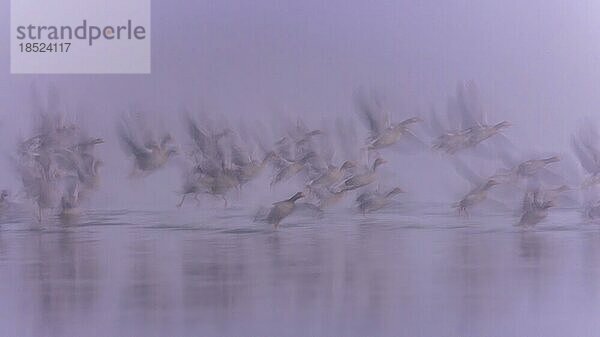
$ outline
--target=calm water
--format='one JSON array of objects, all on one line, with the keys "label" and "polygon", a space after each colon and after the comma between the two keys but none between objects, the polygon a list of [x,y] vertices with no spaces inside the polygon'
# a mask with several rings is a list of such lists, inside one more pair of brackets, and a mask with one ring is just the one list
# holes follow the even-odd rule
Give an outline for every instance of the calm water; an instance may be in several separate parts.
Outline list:
[{"label": "calm water", "polygon": [[187,210],[182,212],[154,213],[130,212],[91,212],[81,217],[78,225],[51,220],[41,226],[30,222],[26,215],[13,214],[3,219],[0,228],[0,336],[568,336],[598,336],[600,321],[600,225],[583,224],[575,211],[559,211],[534,230],[521,230],[513,226],[514,217],[494,216],[461,219],[449,214],[423,211],[429,215],[397,215],[394,211],[364,217],[346,213],[328,214],[321,220],[294,218],[276,232],[267,225],[252,223],[249,212],[238,210],[212,212]]}]

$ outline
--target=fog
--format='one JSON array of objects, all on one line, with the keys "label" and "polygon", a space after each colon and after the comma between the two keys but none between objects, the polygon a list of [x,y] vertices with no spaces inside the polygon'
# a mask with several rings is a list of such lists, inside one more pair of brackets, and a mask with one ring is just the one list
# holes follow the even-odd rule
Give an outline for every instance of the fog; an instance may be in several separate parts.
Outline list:
[{"label": "fog", "polygon": [[[600,44],[596,41],[600,30],[600,4],[590,0],[569,6],[561,1],[421,1],[322,2],[282,3],[278,1],[243,1],[193,2],[181,1],[152,2],[152,75],[9,75],[9,52],[0,53],[0,119],[2,162],[1,186],[17,191],[20,187],[7,157],[13,153],[16,139],[31,134],[31,88],[53,85],[60,90],[63,106],[93,133],[108,140],[99,150],[104,161],[102,187],[94,197],[93,206],[103,208],[172,206],[177,198],[179,172],[172,166],[139,183],[127,180],[130,164],[119,149],[115,134],[115,122],[121,114],[134,108],[162,120],[180,142],[181,110],[202,111],[231,121],[261,119],[270,123],[281,115],[300,116],[317,127],[325,119],[340,116],[355,119],[352,96],[357,87],[373,88],[382,93],[393,116],[400,120],[432,108],[443,112],[448,96],[453,94],[458,81],[473,80],[478,84],[485,108],[492,120],[509,120],[513,125],[505,134],[524,151],[567,152],[570,137],[581,118],[595,114],[599,107]],[[435,159],[397,156],[404,165],[401,182],[410,185],[415,178],[431,180],[429,192],[423,192],[418,185],[409,186],[415,199],[449,199],[436,186]],[[9,1],[1,1],[0,16],[2,22],[9,21]],[[8,24],[0,28],[0,44],[8,48]]]},{"label": "fog", "polygon": [[[148,75],[10,75],[8,24],[0,25],[0,294],[0,334],[20,336],[211,335],[408,335],[412,336],[593,335],[598,327],[600,266],[597,262],[600,201],[579,197],[600,185],[600,135],[592,126],[600,107],[600,2],[547,0],[299,1],[172,1],[152,2],[152,73]],[[308,217],[293,213],[317,194],[310,186],[317,178],[277,181],[275,156],[308,171],[306,162],[330,153],[322,172],[337,172],[340,184],[323,183],[329,195],[345,195],[346,207],[319,210]],[[99,186],[73,218],[35,200],[53,180],[94,187],[95,175],[70,165],[68,174],[55,174],[75,156],[93,168],[100,157]],[[55,141],[18,153],[22,141],[36,135],[36,92],[43,102],[57,90],[60,110],[91,137],[102,137],[92,150],[68,138],[69,127],[55,128],[38,139]],[[373,117],[384,110],[390,114],[389,130],[401,126],[423,143],[410,150],[376,145]],[[452,115],[445,130],[433,135],[433,112],[442,118],[452,107],[474,103],[460,96],[476,90],[484,112],[477,124],[455,126],[464,115]],[[134,115],[156,128],[152,142],[136,139]],[[166,165],[135,161],[136,146],[148,153],[166,154]],[[373,166],[362,171],[343,171],[345,160],[356,160],[360,153],[375,156],[359,163]],[[242,188],[244,174],[269,158],[274,164]],[[504,207],[469,213],[494,187],[487,199],[501,199]],[[192,139],[205,157],[182,166]],[[237,144],[254,156],[240,164],[232,164]],[[214,160],[220,140],[229,141],[229,158]],[[0,22],[9,23],[10,0],[0,0]],[[189,191],[181,190],[184,171],[195,180]],[[297,152],[290,161],[285,156],[283,136]],[[39,190],[23,192],[28,172],[31,179]],[[548,170],[553,184],[536,187]],[[63,202],[71,190],[64,187],[60,208],[71,211]],[[171,144],[180,151],[172,161],[168,155]],[[184,192],[190,196],[181,209],[176,207]],[[295,126],[301,131],[297,140],[288,132]],[[150,175],[131,177],[146,168]],[[43,207],[54,212],[42,218]],[[225,180],[228,194],[219,193]],[[35,201],[40,219],[35,222]],[[348,158],[347,147],[357,155]]]}]

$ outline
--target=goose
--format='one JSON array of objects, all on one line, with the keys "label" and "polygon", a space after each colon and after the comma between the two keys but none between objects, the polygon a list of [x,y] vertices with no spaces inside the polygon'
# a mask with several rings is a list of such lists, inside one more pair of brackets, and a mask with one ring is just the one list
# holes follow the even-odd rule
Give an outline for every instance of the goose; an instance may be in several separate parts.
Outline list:
[{"label": "goose", "polygon": [[509,168],[504,171],[511,174],[515,180],[522,179],[529,179],[535,177],[541,177],[544,175],[553,175],[547,170],[547,166],[553,163],[560,162],[560,158],[557,156],[552,156],[544,158],[536,158],[523,161],[516,160],[508,151],[500,151],[500,157],[505,164]]},{"label": "goose", "polygon": [[21,179],[26,197],[33,201],[37,207],[37,215],[38,221],[41,221],[43,216],[44,210],[49,209],[55,206],[55,202],[57,195],[57,181],[59,174],[55,171],[46,171],[39,165],[36,163],[30,166],[26,165],[21,165],[19,168]]},{"label": "goose", "polygon": [[240,187],[254,179],[259,176],[266,166],[266,164],[270,161],[276,156],[274,152],[269,152],[263,159],[262,161],[251,159],[245,164],[235,169],[235,176],[239,183]]},{"label": "goose", "polygon": [[320,188],[314,188],[308,191],[318,200],[317,204],[320,209],[330,208],[338,204],[344,198],[348,191],[343,189],[335,190],[332,188],[318,187]]},{"label": "goose", "polygon": [[518,224],[518,226],[533,226],[537,224],[546,218],[548,213],[549,209],[554,206],[553,200],[546,199],[537,191],[529,191],[525,193],[523,202],[522,211],[522,215]]},{"label": "goose", "polygon": [[328,188],[343,179],[346,174],[355,167],[354,162],[350,161],[346,161],[339,167],[331,165],[327,169],[327,170],[312,180],[306,185],[309,190],[314,190],[322,188]]},{"label": "goose", "polygon": [[434,141],[433,146],[434,149],[440,150],[449,154],[454,154],[462,150],[475,147],[479,144],[495,135],[500,133],[502,129],[509,127],[510,123],[504,121],[494,125],[478,124],[469,128],[452,132],[447,132],[440,136]]},{"label": "goose", "polygon": [[136,125],[132,119],[126,117],[122,118],[122,122],[117,125],[117,133],[124,152],[133,159],[133,168],[130,176],[148,175],[163,167],[171,158],[178,153],[175,147],[171,145],[173,140],[169,133],[165,133],[162,137],[156,138],[149,129],[145,128],[144,121],[139,118],[135,119]]},{"label": "goose", "polygon": [[463,131],[467,135],[467,139],[465,145],[466,148],[473,147],[488,139],[495,135],[499,134],[502,130],[511,126],[510,122],[504,121],[493,125],[481,124]]},{"label": "goose", "polygon": [[367,148],[370,150],[375,150],[385,148],[392,145],[397,143],[401,137],[408,135],[416,137],[409,128],[410,125],[422,121],[422,119],[418,117],[413,117],[403,121],[399,123],[390,125],[376,135],[370,137],[368,141]]},{"label": "goose", "polygon": [[459,214],[460,215],[464,214],[468,216],[469,215],[468,210],[470,208],[486,199],[488,191],[494,186],[499,184],[496,180],[492,179],[488,179],[484,184],[477,186],[466,194],[462,199],[452,206],[457,209]]},{"label": "goose", "polygon": [[143,145],[136,142],[131,136],[124,133],[120,133],[121,140],[128,155],[133,156],[134,162],[133,170],[131,175],[134,176],[139,173],[148,174],[153,172],[163,167],[171,157],[177,154],[177,150],[175,148],[167,146],[171,141],[169,134],[163,137],[160,143],[150,142]]},{"label": "goose", "polygon": [[276,228],[278,228],[281,221],[288,216],[293,212],[296,206],[295,202],[299,199],[304,197],[304,194],[302,192],[298,192],[286,200],[274,203],[268,214],[266,218],[267,222],[271,224]]},{"label": "goose", "polygon": [[418,117],[412,117],[404,120],[398,123],[391,123],[389,119],[389,114],[383,111],[380,101],[375,96],[371,99],[367,97],[362,93],[358,93],[355,100],[359,113],[369,130],[370,135],[367,139],[367,150],[376,150],[385,148],[395,144],[404,136],[416,137],[410,129],[411,125],[423,120]]},{"label": "goose", "polygon": [[224,202],[224,207],[228,207],[228,201],[226,197],[227,193],[232,189],[239,185],[238,181],[231,171],[223,171],[214,176],[210,177],[202,181],[207,189],[207,193],[221,198]]},{"label": "goose", "polygon": [[377,192],[364,192],[357,197],[356,200],[358,204],[358,208],[363,214],[376,211],[389,205],[391,198],[399,194],[404,192],[401,188],[397,187],[385,193]]},{"label": "goose", "polygon": [[89,138],[74,145],[70,147],[71,150],[75,150],[80,153],[83,154],[88,154],[94,149],[95,145],[102,144],[105,142],[103,138]]},{"label": "goose", "polygon": [[376,181],[376,171],[379,166],[387,162],[382,158],[377,158],[373,164],[372,168],[366,172],[352,176],[344,181],[341,188],[344,190],[354,190],[370,184]]},{"label": "goose", "polygon": [[316,155],[312,152],[307,153],[309,154],[304,155],[301,159],[291,162],[284,159],[280,157],[279,163],[280,167],[278,171],[272,180],[270,185],[273,186],[294,176],[302,171],[307,163],[311,158]]},{"label": "goose", "polygon": [[599,137],[597,131],[593,126],[594,125],[590,120],[589,122],[581,126],[579,132],[572,138],[571,145],[580,165],[587,174],[587,175],[582,184],[582,188],[588,188],[600,184],[600,151],[598,146],[600,146]]},{"label": "goose", "polygon": [[432,145],[432,149],[439,150],[448,154],[454,154],[460,150],[465,148],[468,140],[468,135],[464,133],[458,132],[447,132],[435,139]]},{"label": "goose", "polygon": [[487,116],[480,101],[479,94],[477,87],[474,82],[458,83],[455,96],[449,97],[446,112],[448,124],[444,125],[437,117],[436,113],[432,111],[430,124],[432,136],[436,139],[433,144],[433,148],[448,154],[452,155],[464,150],[474,148],[486,140],[500,133],[504,129],[510,126],[510,123],[506,121],[494,124],[489,124],[485,121]]}]

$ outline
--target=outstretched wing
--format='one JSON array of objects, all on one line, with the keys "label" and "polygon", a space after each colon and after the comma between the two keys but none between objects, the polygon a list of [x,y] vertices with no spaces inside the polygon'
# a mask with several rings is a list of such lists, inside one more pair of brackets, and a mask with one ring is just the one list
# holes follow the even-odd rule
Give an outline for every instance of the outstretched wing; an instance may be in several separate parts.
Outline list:
[{"label": "outstretched wing", "polygon": [[600,171],[600,166],[597,161],[598,158],[590,151],[589,147],[587,147],[579,140],[574,138],[571,143],[573,150],[581,165],[588,173],[592,174],[596,173]]},{"label": "outstretched wing", "polygon": [[135,156],[137,158],[144,158],[149,154],[147,149],[139,144],[135,139],[131,130],[125,121],[121,122],[123,123],[117,125],[117,131],[121,145],[126,154]]},{"label": "outstretched wing", "polygon": [[479,186],[485,180],[481,176],[476,173],[471,169],[461,160],[457,157],[451,157],[451,162],[457,173],[466,180],[470,182],[474,186]]},{"label": "outstretched wing", "polygon": [[363,91],[358,91],[355,95],[355,102],[359,115],[370,131],[371,136],[379,135],[387,126],[389,122],[385,115],[382,111],[380,102],[367,96]]}]

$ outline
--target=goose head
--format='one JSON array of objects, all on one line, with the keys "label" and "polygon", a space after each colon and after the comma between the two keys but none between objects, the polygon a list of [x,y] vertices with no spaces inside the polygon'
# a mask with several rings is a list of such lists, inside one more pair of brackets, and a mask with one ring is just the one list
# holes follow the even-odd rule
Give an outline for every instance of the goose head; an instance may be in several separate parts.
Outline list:
[{"label": "goose head", "polygon": [[485,188],[486,190],[494,186],[499,185],[499,183],[498,181],[493,179],[489,179],[484,186],[484,190]]},{"label": "goose head", "polygon": [[101,144],[105,142],[103,138],[93,138],[90,143],[93,145]]},{"label": "goose head", "polygon": [[385,159],[381,158],[377,158],[373,164],[373,171],[374,171],[381,165],[388,162]]},{"label": "goose head", "polygon": [[297,193],[293,195],[290,199],[287,200],[290,201],[294,202],[301,198],[303,198],[305,196],[303,192],[297,192]]},{"label": "goose head", "polygon": [[405,191],[398,187],[395,187],[395,188],[388,192],[386,195],[387,198],[394,196],[401,193],[405,193],[403,192]]},{"label": "goose head", "polygon": [[166,152],[166,157],[169,158],[178,154],[178,152],[176,148],[169,148]]},{"label": "goose head", "polygon": [[506,121],[501,121],[503,122],[498,123],[492,127],[494,128],[494,129],[499,131],[500,130],[511,126],[511,124],[510,123]]},{"label": "goose head", "polygon": [[546,164],[551,164],[549,163],[559,162],[560,160],[561,159],[557,156],[554,156],[547,158],[541,160]]},{"label": "goose head", "polygon": [[172,136],[168,133],[161,138],[160,145],[162,147],[166,146],[166,145],[171,143],[173,141]]},{"label": "goose head", "polygon": [[554,202],[550,200],[546,200],[548,201],[544,201],[540,206],[540,208],[546,210],[554,206]]},{"label": "goose head", "polygon": [[413,124],[416,123],[424,121],[419,117],[411,117],[401,122],[400,124],[405,125]]},{"label": "goose head", "polygon": [[355,168],[356,166],[356,164],[352,161],[345,161],[340,168],[341,171],[349,170]]}]

